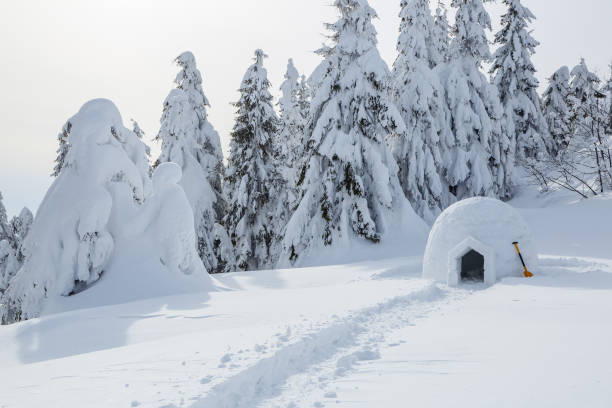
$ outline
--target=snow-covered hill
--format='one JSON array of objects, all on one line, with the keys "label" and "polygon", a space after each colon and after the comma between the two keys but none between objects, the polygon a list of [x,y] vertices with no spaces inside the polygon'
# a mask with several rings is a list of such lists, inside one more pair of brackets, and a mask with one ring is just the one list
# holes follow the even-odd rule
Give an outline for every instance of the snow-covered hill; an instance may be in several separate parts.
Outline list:
[{"label": "snow-covered hill", "polygon": [[465,286],[450,288],[421,279],[421,255],[400,257],[399,246],[386,252],[391,258],[342,265],[222,275],[216,279],[219,290],[203,294],[188,294],[72,311],[0,327],[0,407],[309,407],[337,406],[346,407],[462,406],[479,407],[612,407],[612,366],[610,312],[612,305],[612,196],[577,202],[571,197],[560,195],[537,199],[525,192],[512,202],[529,222],[541,249],[541,264],[534,279],[506,278],[493,287]]}]

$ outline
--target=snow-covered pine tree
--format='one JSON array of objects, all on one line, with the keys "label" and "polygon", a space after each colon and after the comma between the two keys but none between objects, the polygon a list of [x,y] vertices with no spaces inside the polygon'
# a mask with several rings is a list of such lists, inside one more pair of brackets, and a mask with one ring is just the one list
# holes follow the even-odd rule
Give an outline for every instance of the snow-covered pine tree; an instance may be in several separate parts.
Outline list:
[{"label": "snow-covered pine tree", "polygon": [[4,292],[6,289],[11,278],[17,271],[19,264],[14,249],[14,236],[8,220],[6,209],[3,203],[3,197],[0,191],[0,304]]},{"label": "snow-covered pine tree", "polygon": [[3,203],[3,197],[0,191],[0,240],[9,238],[11,236],[10,231],[10,227],[9,225],[7,212],[5,207]]},{"label": "snow-covered pine tree", "polygon": [[57,136],[58,142],[57,157],[55,161],[55,166],[51,176],[57,177],[60,173],[65,163],[65,159],[69,150],[70,146],[68,140],[72,125],[70,122],[66,122],[61,131]]},{"label": "snow-covered pine tree", "polygon": [[431,68],[432,55],[437,54],[429,47],[433,23],[428,0],[402,0],[400,15],[401,19],[400,34],[397,46],[398,56],[394,64],[392,74],[392,96],[406,124],[406,132],[389,141],[399,168],[398,177],[407,197],[418,214],[430,224],[451,202],[448,185],[444,185],[440,177],[443,171],[441,145],[448,146],[452,144],[452,135],[449,128],[443,89],[438,76]]},{"label": "snow-covered pine tree", "polygon": [[336,23],[326,25],[331,31],[332,44],[317,51],[324,59],[311,78],[314,90],[311,102],[311,117],[306,133],[310,155],[307,172],[301,182],[305,194],[287,226],[280,265],[297,264],[324,247],[350,246],[353,241],[379,243],[393,227],[405,231],[410,230],[417,237],[424,224],[413,211],[402,192],[397,175],[397,166],[384,140],[394,132],[403,133],[405,129],[400,113],[387,96],[389,70],[377,51],[376,31],[372,23],[377,14],[365,0],[334,0],[341,17]]},{"label": "snow-covered pine tree", "polygon": [[154,166],[164,162],[175,162],[182,167],[182,177],[181,184],[192,206],[194,213],[198,252],[208,272],[214,273],[227,271],[233,269],[234,261],[231,248],[227,248],[228,237],[222,220],[225,212],[225,202],[222,190],[223,159],[219,135],[208,120],[206,108],[211,106],[202,89],[202,77],[196,66],[195,58],[191,52],[184,52],[175,59],[176,63],[181,69],[175,80],[177,87],[171,91],[165,101],[160,130],[155,140],[162,142],[161,153]]},{"label": "snow-covered pine tree", "polygon": [[607,103],[608,119],[607,134],[612,137],[612,62],[609,67],[610,69],[610,74],[608,79],[604,88],[604,92],[607,96]]},{"label": "snow-covered pine tree", "polygon": [[495,42],[499,46],[494,55],[494,61],[491,67],[492,82],[497,88],[502,103],[507,113],[513,113],[507,119],[513,121],[518,159],[541,158],[551,150],[551,143],[546,122],[541,110],[541,103],[537,90],[539,83],[534,75],[536,71],[530,57],[535,53],[535,49],[539,44],[532,36],[527,27],[535,17],[530,10],[522,5],[520,0],[502,0],[509,10],[502,16],[502,28],[495,36]]},{"label": "snow-covered pine tree", "polygon": [[442,1],[438,1],[438,2],[434,18],[434,24],[431,33],[431,44],[433,48],[437,53],[438,61],[435,61],[435,65],[448,62],[449,57],[450,27],[448,20],[448,12],[446,6]]},{"label": "snow-covered pine tree", "polygon": [[228,196],[228,209],[226,221],[235,250],[237,267],[243,270],[252,270],[272,267],[278,254],[279,235],[286,221],[278,218],[279,200],[286,188],[286,183],[277,165],[278,161],[275,157],[274,138],[278,130],[278,120],[272,104],[272,96],[269,90],[271,85],[267,77],[267,71],[263,65],[265,53],[259,49],[255,51],[254,63],[247,69],[240,86],[240,100],[233,104],[237,108],[235,125],[232,130],[225,189]]},{"label": "snow-covered pine tree", "polygon": [[445,149],[443,178],[449,186],[449,191],[459,199],[477,196],[491,196],[504,199],[510,197],[512,192],[512,176],[514,169],[515,146],[510,135],[515,131],[511,129],[511,123],[506,123],[497,90],[487,79],[480,70],[484,62],[490,61],[491,55],[485,29],[491,30],[490,17],[484,7],[483,0],[453,0],[451,5],[457,8],[455,25],[449,51],[451,57],[449,63],[439,67],[437,71],[440,75],[451,117],[451,131],[454,136],[453,144]]},{"label": "snow-covered pine tree", "polygon": [[595,190],[601,192],[612,190],[612,159],[610,141],[607,134],[608,114],[605,94],[600,91],[600,80],[597,75],[589,70],[584,60],[582,58],[580,63],[572,69],[571,74],[570,90],[572,102],[572,120],[571,125],[573,134],[568,149],[576,156],[580,157],[579,161],[584,168],[585,173],[589,173],[588,167],[595,177]]},{"label": "snow-covered pine tree", "polygon": [[[178,182],[181,178],[181,168],[175,163],[162,163],[156,170],[152,181],[148,176],[149,164],[145,146],[138,137],[124,126],[119,111],[111,101],[99,99],[87,102],[71,120],[72,128],[69,138],[70,148],[65,160],[65,165],[48,190],[23,244],[25,260],[23,265],[11,280],[0,305],[0,318],[4,324],[39,316],[44,310],[48,300],[76,295],[85,291],[104,274],[106,289],[111,292],[124,292],[116,299],[130,299],[133,292],[142,295],[142,281],[166,277],[173,289],[206,286],[209,279],[197,253],[193,216],[189,202]],[[23,221],[12,223],[16,235],[23,235],[29,215],[23,215]],[[155,293],[155,285],[144,285]]]},{"label": "snow-covered pine tree", "polygon": [[[140,139],[144,141],[145,132],[142,129],[139,125],[137,121],[133,119],[131,119],[132,125],[132,132]],[[145,143],[146,149],[146,153],[150,160],[151,152],[150,146]],[[153,170],[151,167],[149,173],[151,177],[153,173]]]},{"label": "snow-covered pine tree", "polygon": [[[9,223],[4,225],[9,229],[2,228],[6,233],[4,234],[0,233],[0,294],[6,290],[11,279],[17,272],[23,263],[25,258],[23,243],[28,233],[33,221],[33,216],[31,212],[28,208],[23,208],[19,215],[13,217]],[[0,193],[0,225],[2,222],[2,215],[4,208],[2,202],[2,198]]]},{"label": "snow-covered pine tree", "polygon": [[[280,113],[278,131],[275,137],[275,147],[277,158],[282,166],[290,189],[292,189],[297,183],[297,175],[301,169],[299,165],[303,163],[304,149],[305,145],[304,140],[304,131],[307,119],[306,114],[307,90],[304,86],[304,79],[300,77],[298,72],[295,67],[292,59],[289,59],[284,81],[281,86],[281,96],[278,103],[280,109]],[[291,194],[297,196],[293,190]],[[290,200],[295,204],[295,199]]]},{"label": "snow-covered pine tree", "polygon": [[571,110],[569,104],[569,80],[570,76],[568,67],[564,66],[560,68],[548,79],[549,85],[543,95],[543,112],[552,139],[551,148],[551,155],[555,157],[568,146],[571,134],[570,128]]}]

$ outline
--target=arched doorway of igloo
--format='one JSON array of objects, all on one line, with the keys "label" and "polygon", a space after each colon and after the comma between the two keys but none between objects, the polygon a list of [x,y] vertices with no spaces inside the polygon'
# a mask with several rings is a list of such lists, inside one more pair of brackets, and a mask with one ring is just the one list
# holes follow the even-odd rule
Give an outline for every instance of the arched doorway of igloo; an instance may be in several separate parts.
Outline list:
[{"label": "arched doorway of igloo", "polygon": [[484,282],[484,275],[485,267],[484,269],[485,260],[484,256],[475,250],[471,248],[466,254],[461,257],[461,264],[460,275],[461,281],[472,282]]}]

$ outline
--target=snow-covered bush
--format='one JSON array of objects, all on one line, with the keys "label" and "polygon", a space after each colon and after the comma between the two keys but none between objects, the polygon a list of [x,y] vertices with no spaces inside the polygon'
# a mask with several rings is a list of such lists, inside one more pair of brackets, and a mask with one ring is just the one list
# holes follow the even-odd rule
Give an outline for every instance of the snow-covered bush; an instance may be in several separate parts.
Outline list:
[{"label": "snow-covered bush", "polygon": [[551,188],[563,188],[576,193],[583,197],[594,196],[604,192],[612,190],[612,153],[610,135],[608,131],[608,110],[605,93],[601,90],[600,79],[594,73],[589,70],[583,59],[580,63],[572,69],[568,103],[570,109],[569,134],[561,145],[567,144],[556,156],[548,159],[528,162],[527,168],[530,174],[544,190]]},{"label": "snow-covered bush", "polygon": [[415,235],[419,234],[422,223],[405,198],[397,177],[397,165],[384,141],[390,134],[406,132],[403,121],[397,109],[387,96],[389,70],[377,51],[376,32],[371,20],[376,17],[376,13],[365,0],[336,0],[334,4],[341,16],[336,23],[326,25],[331,31],[332,46],[321,48],[319,53],[324,59],[310,79],[313,89],[311,104],[311,119],[306,131],[310,158],[307,170],[298,181],[304,192],[302,200],[287,226],[280,265],[300,263],[318,250],[332,246],[338,250],[354,241],[376,243],[380,242],[392,228],[412,229]]},{"label": "snow-covered bush", "polygon": [[227,240],[222,220],[225,212],[225,201],[222,191],[223,159],[219,135],[208,120],[206,108],[210,105],[202,89],[202,77],[196,66],[195,58],[191,52],[185,52],[176,58],[176,63],[182,68],[175,80],[177,88],[172,90],[165,101],[160,130],[155,139],[162,142],[160,155],[156,163],[173,162],[179,164],[183,173],[181,184],[192,206],[194,213],[199,254],[208,272],[214,273],[227,271],[233,269],[234,260],[231,249],[224,246]]},{"label": "snow-covered bush", "polygon": [[278,128],[278,120],[272,104],[272,96],[269,91],[270,85],[267,76],[267,71],[263,66],[263,61],[266,56],[262,50],[256,50],[254,61],[245,74],[240,87],[240,100],[233,105],[237,108],[237,117],[231,136],[230,153],[226,175],[226,190],[228,197],[228,210],[226,221],[235,250],[237,267],[243,270],[261,269],[273,266],[281,233],[285,220],[278,218],[283,212],[278,206],[287,207],[286,197],[287,189],[286,183],[278,166],[279,161],[275,157],[274,138]]},{"label": "snow-covered bush", "polygon": [[522,5],[520,0],[502,0],[509,10],[502,17],[502,27],[495,37],[495,42],[500,47],[496,50],[491,71],[493,84],[497,87],[501,101],[507,113],[507,120],[513,122],[515,144],[518,158],[541,158],[547,156],[552,148],[547,124],[542,113],[540,100],[537,90],[539,82],[535,77],[536,70],[531,60],[531,56],[535,53],[535,49],[539,44],[532,36],[527,26],[535,17],[530,10]]},{"label": "snow-covered bush", "polygon": [[[194,262],[195,244],[192,213],[181,189],[171,182],[180,176],[180,169],[170,170],[159,168],[160,174],[156,173],[155,192],[148,174],[149,168],[145,146],[137,136],[123,125],[120,114],[112,102],[102,99],[87,102],[76,115],[70,119],[71,129],[68,140],[70,148],[61,171],[45,196],[23,245],[24,263],[5,293],[1,310],[2,320],[6,323],[39,316],[47,300],[76,294],[87,289],[108,273],[107,279],[112,281],[114,276],[128,273],[149,258],[160,259],[168,270],[186,273],[196,273],[202,270],[201,262]],[[130,253],[138,243],[151,239],[159,240],[159,245],[139,254],[128,268],[110,271],[119,260],[115,252]],[[164,202],[164,209],[151,216],[145,216],[151,207]],[[115,240],[126,235],[133,237],[117,246]]]}]

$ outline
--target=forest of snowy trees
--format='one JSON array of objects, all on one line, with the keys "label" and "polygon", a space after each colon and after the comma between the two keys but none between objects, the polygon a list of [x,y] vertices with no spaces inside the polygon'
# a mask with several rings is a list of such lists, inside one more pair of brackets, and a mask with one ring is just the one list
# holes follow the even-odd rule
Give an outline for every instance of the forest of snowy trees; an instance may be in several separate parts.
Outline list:
[{"label": "forest of snowy trees", "polygon": [[[148,255],[171,273],[187,275],[298,266],[322,248],[337,248],[356,242],[377,246],[396,228],[407,234],[433,222],[442,211],[456,201],[476,196],[512,199],[518,176],[527,177],[543,190],[567,189],[585,198],[612,191],[612,65],[609,78],[599,78],[582,59],[573,68],[561,67],[549,77],[545,92],[541,95],[532,58],[539,44],[529,28],[535,17],[519,0],[502,0],[507,9],[492,43],[486,38],[492,27],[485,0],[452,0],[431,5],[429,0],[400,0],[398,11],[401,18],[396,59],[390,68],[379,54],[373,21],[377,16],[366,0],[333,0],[340,18],[327,26],[330,41],[317,51],[323,60],[310,76],[301,75],[289,59],[279,101],[274,102],[265,66],[267,54],[258,49],[239,86],[229,154],[224,161],[219,134],[207,117],[209,103],[204,91],[206,83],[191,52],[184,52],[175,59],[179,72],[162,108],[159,133],[152,139],[161,144],[161,154],[154,159],[137,122],[126,128],[116,107],[108,100],[91,100],[59,132],[53,182],[34,218],[27,208],[9,221],[0,194],[0,317],[4,324],[39,316],[46,298],[73,295],[89,288],[137,243],[130,259]],[[448,6],[455,9],[455,22],[448,22]]]}]

